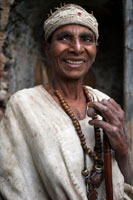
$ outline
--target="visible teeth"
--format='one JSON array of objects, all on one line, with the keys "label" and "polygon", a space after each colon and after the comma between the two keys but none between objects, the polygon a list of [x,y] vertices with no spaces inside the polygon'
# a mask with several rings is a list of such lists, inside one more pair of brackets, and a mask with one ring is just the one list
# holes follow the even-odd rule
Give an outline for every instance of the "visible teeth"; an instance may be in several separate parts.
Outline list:
[{"label": "visible teeth", "polygon": [[79,65],[77,64],[82,64],[84,62],[82,61],[76,61],[66,60],[67,63],[77,65],[75,64]]}]

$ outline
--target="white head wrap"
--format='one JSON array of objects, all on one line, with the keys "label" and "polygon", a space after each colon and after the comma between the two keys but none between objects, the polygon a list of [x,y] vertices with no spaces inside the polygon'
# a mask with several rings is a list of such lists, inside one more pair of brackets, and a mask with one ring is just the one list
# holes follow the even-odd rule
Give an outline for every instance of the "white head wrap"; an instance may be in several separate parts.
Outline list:
[{"label": "white head wrap", "polygon": [[96,41],[97,41],[99,36],[98,29],[98,24],[96,19],[93,15],[89,13],[81,7],[77,5],[73,4],[67,4],[60,8],[56,8],[58,9],[53,13],[51,15],[44,23],[45,39],[47,41],[50,35],[51,37],[52,33],[60,27],[65,25],[74,24],[81,25],[86,27],[93,31],[94,35],[95,33]]}]

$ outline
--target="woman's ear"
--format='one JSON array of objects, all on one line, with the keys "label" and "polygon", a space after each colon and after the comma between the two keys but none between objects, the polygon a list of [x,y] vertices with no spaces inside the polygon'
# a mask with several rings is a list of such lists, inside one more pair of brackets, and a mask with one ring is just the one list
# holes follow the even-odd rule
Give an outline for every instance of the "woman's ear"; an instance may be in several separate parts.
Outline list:
[{"label": "woman's ear", "polygon": [[47,42],[45,42],[44,45],[45,54],[49,59],[50,55],[50,44]]},{"label": "woman's ear", "polygon": [[[99,49],[99,45],[97,41],[96,46],[96,52],[95,58],[96,56]],[[95,59],[94,57],[94,61],[93,61],[94,63]]]},{"label": "woman's ear", "polygon": [[94,59],[93,57],[93,62],[95,62],[95,60],[99,47],[98,43],[96,43],[96,53]]},{"label": "woman's ear", "polygon": [[96,54],[98,52],[99,48],[99,43],[97,41],[96,48]]}]

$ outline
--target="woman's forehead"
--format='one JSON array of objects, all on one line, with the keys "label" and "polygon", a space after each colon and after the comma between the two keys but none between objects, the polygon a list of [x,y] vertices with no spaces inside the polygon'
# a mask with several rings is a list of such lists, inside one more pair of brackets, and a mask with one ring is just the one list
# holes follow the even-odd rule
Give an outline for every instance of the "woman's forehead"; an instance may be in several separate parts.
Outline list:
[{"label": "woman's forehead", "polygon": [[81,25],[69,24],[70,25],[65,25],[59,28],[53,33],[53,37],[59,34],[63,33],[78,34],[85,33],[92,34],[95,38],[95,36],[92,30],[91,30],[87,27]]}]

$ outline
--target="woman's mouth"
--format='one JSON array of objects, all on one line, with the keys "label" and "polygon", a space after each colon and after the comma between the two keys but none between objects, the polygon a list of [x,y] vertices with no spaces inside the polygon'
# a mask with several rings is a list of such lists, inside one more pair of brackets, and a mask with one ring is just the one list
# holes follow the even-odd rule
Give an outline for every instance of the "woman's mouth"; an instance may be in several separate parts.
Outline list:
[{"label": "woman's mouth", "polygon": [[64,61],[74,67],[77,67],[84,63],[84,61],[82,60],[77,60],[79,61],[75,60],[66,60]]}]

